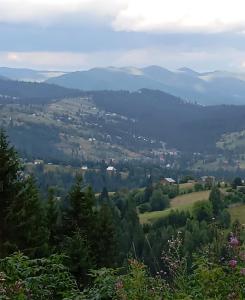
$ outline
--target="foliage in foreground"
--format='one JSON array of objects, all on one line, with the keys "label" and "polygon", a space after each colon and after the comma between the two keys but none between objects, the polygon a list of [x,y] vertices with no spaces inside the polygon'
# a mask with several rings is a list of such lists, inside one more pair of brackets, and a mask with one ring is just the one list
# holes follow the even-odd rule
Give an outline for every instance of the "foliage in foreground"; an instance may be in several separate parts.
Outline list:
[{"label": "foliage in foreground", "polygon": [[[211,299],[221,300],[226,299],[240,300],[245,299],[245,252],[244,243],[231,232],[228,242],[222,243],[223,236],[218,236],[217,244],[211,244],[208,250],[195,258],[194,263],[191,267],[191,272],[188,272],[187,259],[180,255],[183,243],[179,235],[176,239],[169,240],[169,250],[163,253],[162,259],[166,264],[166,269],[158,271],[155,277],[151,276],[143,264],[135,260],[130,260],[128,270],[126,275],[116,275],[115,270],[107,269],[102,269],[92,273],[94,280],[94,284],[91,288],[84,291],[80,299],[91,299],[144,300],[154,300],[167,299],[171,300],[196,299],[204,300]],[[222,252],[224,256],[219,257]]]},{"label": "foliage in foreground", "polygon": [[69,272],[67,268],[63,265],[64,257],[57,255],[53,255],[48,258],[36,259],[30,259],[19,252],[13,255],[5,258],[0,261],[0,267],[1,271],[0,276],[0,299],[22,300],[27,299],[39,300],[54,299],[61,299],[70,298],[74,292],[78,292],[76,282]]},{"label": "foliage in foreground", "polygon": [[63,264],[65,257],[57,255],[41,259],[29,259],[21,254],[17,253],[0,261],[0,299],[7,299],[20,300],[35,299],[98,300],[154,300],[167,299],[171,300],[194,299],[206,300],[211,299],[221,300],[225,299],[240,300],[245,299],[245,246],[242,240],[242,228],[237,226],[235,232],[230,234],[227,240],[224,240],[224,235],[220,234],[215,242],[204,252],[196,257],[190,271],[188,269],[188,260],[181,255],[183,245],[183,241],[180,233],[168,242],[168,251],[163,251],[162,258],[165,264],[165,268],[157,272],[155,276],[150,275],[145,265],[135,259],[130,259],[126,270],[106,268],[90,271],[92,283],[80,293],[74,278]]}]

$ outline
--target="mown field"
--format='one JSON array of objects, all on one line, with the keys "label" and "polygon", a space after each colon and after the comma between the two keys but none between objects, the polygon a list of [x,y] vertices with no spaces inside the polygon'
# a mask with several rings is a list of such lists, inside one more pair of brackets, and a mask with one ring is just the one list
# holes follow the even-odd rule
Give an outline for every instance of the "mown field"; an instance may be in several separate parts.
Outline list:
[{"label": "mown field", "polygon": [[236,220],[240,220],[239,221],[241,224],[245,224],[245,205],[239,205],[237,206],[231,207],[229,210],[229,211],[231,214],[231,218],[232,222]]},{"label": "mown field", "polygon": [[201,191],[199,192],[195,192],[178,196],[171,200],[170,208],[167,209],[162,211],[151,212],[147,212],[143,214],[140,214],[140,222],[142,223],[146,223],[151,222],[159,218],[166,216],[171,210],[172,209],[178,209],[183,210],[190,209],[195,202],[203,200],[208,200],[210,192],[211,191]]}]

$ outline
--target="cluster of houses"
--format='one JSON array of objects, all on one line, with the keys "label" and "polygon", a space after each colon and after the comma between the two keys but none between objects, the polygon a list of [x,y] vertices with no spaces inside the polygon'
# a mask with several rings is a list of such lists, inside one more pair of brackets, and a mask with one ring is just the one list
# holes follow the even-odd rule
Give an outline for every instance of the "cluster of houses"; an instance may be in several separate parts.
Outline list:
[{"label": "cluster of houses", "polygon": [[[110,174],[116,173],[117,171],[117,169],[113,166],[108,166],[106,169],[106,171]],[[89,171],[89,168],[85,165],[81,167],[81,170],[84,172]]]},{"label": "cluster of houses", "polygon": [[[210,187],[214,186],[214,185],[216,181],[214,176],[203,176],[199,179],[201,180],[188,180],[188,183],[199,183],[206,186],[210,186]],[[173,185],[178,184],[178,182],[172,178],[169,177],[165,177],[160,179],[160,183],[164,185]]]}]

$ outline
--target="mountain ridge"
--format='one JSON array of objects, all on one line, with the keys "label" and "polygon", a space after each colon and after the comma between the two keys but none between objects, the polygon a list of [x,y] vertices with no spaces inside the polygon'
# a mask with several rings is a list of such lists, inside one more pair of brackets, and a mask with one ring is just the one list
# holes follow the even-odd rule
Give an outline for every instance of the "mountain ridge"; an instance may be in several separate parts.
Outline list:
[{"label": "mountain ridge", "polygon": [[241,105],[245,104],[245,74],[242,74],[219,71],[200,73],[186,67],[173,71],[154,65],[149,67],[139,68],[132,67],[122,68],[111,67],[107,68],[95,68],[85,71],[77,71],[49,79],[45,82],[55,84],[69,88],[74,88],[87,91],[92,90],[123,90],[136,91],[143,88],[156,89],[166,92],[191,102],[196,102],[205,105],[230,104]]}]

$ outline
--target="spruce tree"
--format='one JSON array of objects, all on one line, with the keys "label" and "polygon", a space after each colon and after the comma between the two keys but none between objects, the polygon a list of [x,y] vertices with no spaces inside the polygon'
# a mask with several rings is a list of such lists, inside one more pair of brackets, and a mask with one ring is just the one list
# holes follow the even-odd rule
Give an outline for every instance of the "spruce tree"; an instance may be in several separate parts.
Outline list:
[{"label": "spruce tree", "polygon": [[4,131],[0,129],[0,256],[6,256],[6,244],[9,238],[9,227],[6,218],[9,208],[18,196],[22,188],[21,174],[22,168],[17,153],[13,147],[9,143],[6,135]]},{"label": "spruce tree", "polygon": [[64,241],[62,245],[62,249],[68,257],[71,270],[78,280],[85,280],[89,270],[94,266],[94,251],[92,251],[95,224],[95,215],[93,211],[94,201],[94,196],[92,188],[84,189],[82,182],[82,177],[77,177],[74,186],[72,187],[68,196],[68,205],[64,213],[63,223],[64,223],[63,231],[64,235]]},{"label": "spruce tree", "polygon": [[144,193],[144,202],[149,202],[153,192],[153,185],[152,178],[150,175],[147,179],[147,182],[146,187]]},{"label": "spruce tree", "polygon": [[20,193],[14,200],[12,204],[10,205],[8,213],[6,217],[9,225],[9,246],[12,251],[20,250],[29,256],[34,257],[43,255],[47,253],[47,249],[48,233],[45,220],[45,213],[40,200],[38,191],[33,178],[28,176],[24,183],[24,189]]},{"label": "spruce tree", "polygon": [[99,197],[100,201],[100,203],[104,202],[108,202],[109,200],[109,195],[106,187],[104,187]]},{"label": "spruce tree", "polygon": [[76,277],[79,284],[84,284],[84,282],[88,280],[88,274],[90,270],[96,267],[94,261],[94,259],[90,243],[84,233],[78,229],[70,236],[66,236],[63,241],[62,250],[68,258],[68,265],[71,272]]},{"label": "spruce tree", "polygon": [[85,191],[82,185],[82,177],[77,177],[75,185],[71,189],[68,198],[68,207],[65,213],[64,217],[65,229],[68,235],[72,232],[74,232],[78,229],[86,234],[90,231],[92,226],[94,212],[93,214],[94,196],[90,187]]},{"label": "spruce tree", "polygon": [[117,248],[116,227],[113,219],[113,215],[111,207],[107,203],[103,203],[98,213],[95,233],[94,246],[96,250],[95,255],[96,253],[96,262],[99,267],[110,267],[114,265],[116,261],[117,252]]},{"label": "spruce tree", "polygon": [[54,189],[49,189],[48,193],[48,197],[46,209],[46,218],[47,226],[49,233],[49,246],[51,249],[51,253],[53,248],[57,245],[58,240],[57,242],[58,236],[57,238],[58,230],[58,223],[59,211],[59,207],[57,201],[57,197],[56,199]]},{"label": "spruce tree", "polygon": [[213,212],[216,217],[223,208],[224,208],[224,204],[221,198],[221,193],[218,187],[214,186],[216,187],[213,187],[210,193],[209,200],[212,204],[213,208]]}]

